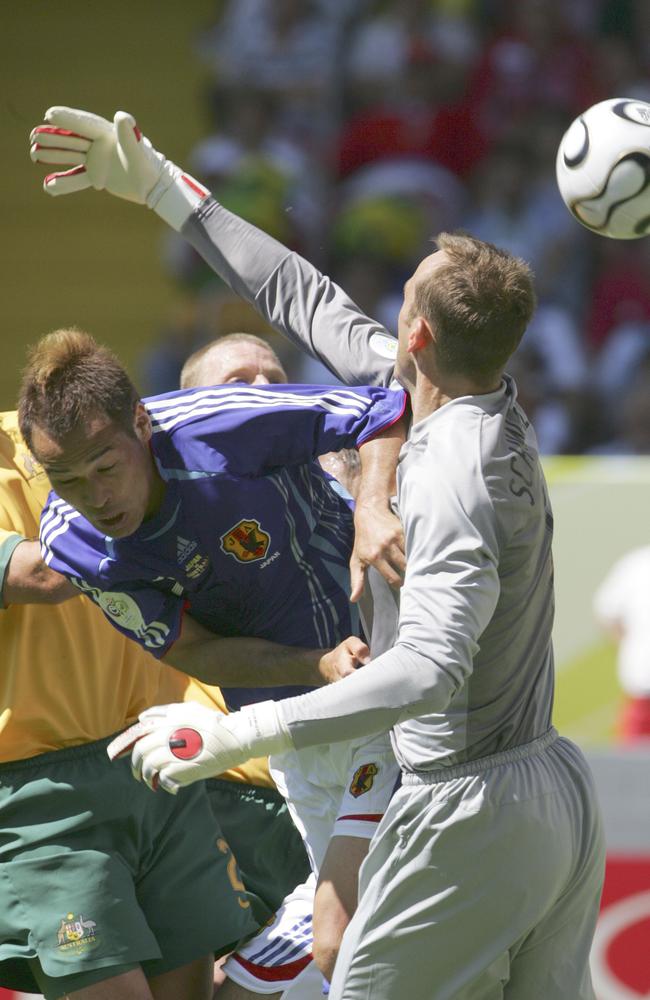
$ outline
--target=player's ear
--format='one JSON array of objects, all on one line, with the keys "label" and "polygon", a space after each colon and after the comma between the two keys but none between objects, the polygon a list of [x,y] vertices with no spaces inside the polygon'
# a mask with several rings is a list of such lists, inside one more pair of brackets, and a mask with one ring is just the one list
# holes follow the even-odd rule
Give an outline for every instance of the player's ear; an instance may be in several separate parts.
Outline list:
[{"label": "player's ear", "polygon": [[407,349],[408,353],[416,353],[429,345],[433,339],[431,328],[423,316],[416,316],[407,335]]},{"label": "player's ear", "polygon": [[136,404],[134,420],[134,430],[137,437],[143,444],[147,444],[150,440],[152,435],[152,428],[150,416],[141,401]]}]

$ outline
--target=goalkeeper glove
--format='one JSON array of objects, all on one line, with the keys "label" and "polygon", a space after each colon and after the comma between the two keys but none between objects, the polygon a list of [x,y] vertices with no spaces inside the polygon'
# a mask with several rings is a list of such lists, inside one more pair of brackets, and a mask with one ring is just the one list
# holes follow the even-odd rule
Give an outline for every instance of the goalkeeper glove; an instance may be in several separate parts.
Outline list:
[{"label": "goalkeeper glove", "polygon": [[112,760],[131,751],[131,763],[133,775],[154,790],[159,786],[175,795],[179,788],[199,780],[215,776],[254,757],[282,752],[294,746],[274,701],[267,701],[246,707],[235,713],[224,715],[193,702],[157,706],[141,713],[138,722],[114,739],[107,748],[108,757]]},{"label": "goalkeeper glove", "polygon": [[175,229],[179,230],[192,212],[209,194],[208,190],[153,148],[149,140],[142,136],[133,116],[118,110],[112,122],[92,113],[65,107],[51,107],[45,114],[45,123],[33,129],[30,135],[30,156],[33,161],[49,164],[66,165],[69,169],[48,174],[44,181],[44,190],[51,195],[69,194],[92,187],[151,208]]}]

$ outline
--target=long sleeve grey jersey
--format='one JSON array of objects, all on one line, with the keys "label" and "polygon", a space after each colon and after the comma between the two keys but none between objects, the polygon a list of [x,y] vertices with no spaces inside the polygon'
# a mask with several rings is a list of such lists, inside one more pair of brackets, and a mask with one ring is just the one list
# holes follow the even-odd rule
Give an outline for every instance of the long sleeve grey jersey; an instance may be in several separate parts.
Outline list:
[{"label": "long sleeve grey jersey", "polygon": [[228,211],[209,198],[185,223],[182,234],[237,294],[252,304],[269,323],[293,343],[321,362],[346,385],[388,385],[392,379],[397,341],[381,324],[364,315],[341,288],[307,261],[258,229]]},{"label": "long sleeve grey jersey", "polygon": [[[369,664],[338,683],[281,703],[281,712],[296,747],[348,739],[392,728],[395,753],[405,771],[426,771],[475,759],[532,740],[549,728],[553,693],[552,623],[553,619],[552,517],[533,431],[516,400],[515,384],[507,375],[496,393],[457,398],[414,426],[401,454],[398,470],[398,501],[406,538],[407,570],[402,590],[397,642]],[[358,311],[344,293],[309,264],[212,202],[185,226],[184,234],[235,290],[254,303],[273,324],[326,363],[343,381],[389,382],[393,367],[372,342],[388,333]]]}]

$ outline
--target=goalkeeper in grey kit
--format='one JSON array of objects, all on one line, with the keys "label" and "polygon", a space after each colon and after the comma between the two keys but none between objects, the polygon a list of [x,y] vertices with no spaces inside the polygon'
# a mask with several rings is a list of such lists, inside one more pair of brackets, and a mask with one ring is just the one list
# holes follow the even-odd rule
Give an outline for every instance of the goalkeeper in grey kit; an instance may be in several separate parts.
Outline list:
[{"label": "goalkeeper in grey kit", "polygon": [[[361,869],[358,910],[345,934],[329,995],[337,1000],[392,1000],[405,994],[414,1000],[551,1000],[586,1000],[594,997],[588,965],[604,870],[603,835],[591,777],[581,752],[551,727],[553,590],[551,544],[553,520],[532,429],[516,400],[516,386],[503,370],[521,338],[534,307],[533,279],[523,261],[468,236],[440,235],[437,252],[425,257],[404,287],[394,373],[410,394],[414,420],[398,465],[398,503],[405,530],[407,561],[396,642],[377,658],[335,684],[283,702],[262,702],[224,718],[186,704],[143,713],[139,725],[119,739],[114,754],[131,745],[135,775],[172,791],[257,755],[327,743],[390,729],[403,775]],[[226,280],[286,334],[324,361],[344,382],[389,382],[391,374],[388,332],[362,314],[337,286],[302,259],[218,206],[206,191],[142,140],[130,116],[119,116],[72,161],[76,174],[51,175],[45,187],[54,194],[79,181],[149,205],[187,238]],[[195,729],[199,748],[191,761],[174,755],[178,729]],[[362,520],[365,483],[374,470],[364,468],[359,497],[358,530],[372,531]],[[56,129],[59,108],[47,116]]]}]

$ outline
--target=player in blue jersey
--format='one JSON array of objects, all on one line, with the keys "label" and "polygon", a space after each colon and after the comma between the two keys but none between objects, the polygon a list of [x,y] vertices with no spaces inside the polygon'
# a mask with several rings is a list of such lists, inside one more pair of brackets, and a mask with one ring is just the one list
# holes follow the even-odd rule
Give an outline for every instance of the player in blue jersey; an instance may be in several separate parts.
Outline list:
[{"label": "player in blue jersey", "polygon": [[[66,575],[100,606],[113,625],[157,656],[209,683],[220,683],[231,709],[256,699],[255,689],[284,684],[283,696],[319,683],[317,651],[330,648],[357,626],[347,599],[347,566],[352,545],[352,514],[313,460],[319,453],[367,441],[401,419],[405,403],[404,391],[370,388],[218,386],[170,393],[141,402],[118,361],[83,332],[64,329],[44,337],[32,353],[21,391],[20,420],[28,445],[44,464],[54,489],[44,509],[41,524],[42,552],[47,565]],[[238,662],[237,645],[224,638],[244,635],[292,646],[290,653],[259,643],[260,663]],[[181,627],[185,610],[190,610],[192,621]],[[307,647],[303,660],[293,647]]]},{"label": "player in blue jersey", "polygon": [[[115,627],[170,664],[222,688],[230,709],[264,697],[284,697],[336,678],[326,650],[357,629],[356,612],[348,602],[348,567],[353,535],[352,512],[314,460],[316,454],[356,443],[371,451],[383,442],[371,439],[400,420],[406,398],[401,390],[232,385],[181,391],[141,402],[119,362],[85,334],[67,329],[45,337],[32,354],[21,392],[20,419],[32,449],[47,469],[55,490],[48,499],[41,523],[42,552],[47,564],[63,573],[99,605]],[[275,760],[272,772],[304,837],[315,871],[325,858],[332,832],[366,840],[375,829],[394,785],[396,768],[387,736],[315,752],[312,761],[289,752]],[[363,643],[351,638],[348,670],[352,669]],[[242,968],[253,975],[262,964],[256,959]],[[312,960],[309,943],[300,960],[305,967]],[[284,962],[289,979],[297,969],[295,961]]]}]

